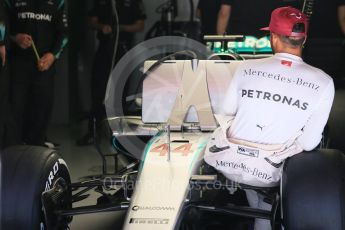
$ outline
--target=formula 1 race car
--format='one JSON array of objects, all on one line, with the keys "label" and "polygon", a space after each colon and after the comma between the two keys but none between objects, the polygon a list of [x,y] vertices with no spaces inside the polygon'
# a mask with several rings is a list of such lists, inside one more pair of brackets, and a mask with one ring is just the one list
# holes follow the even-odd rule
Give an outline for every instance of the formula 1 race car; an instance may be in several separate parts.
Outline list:
[{"label": "formula 1 race car", "polygon": [[[230,54],[235,60],[216,60],[212,57],[208,60],[172,60],[159,62],[147,60],[144,65],[145,78],[143,82],[142,106],[142,117],[108,117],[109,128],[102,131],[110,132],[112,149],[106,152],[100,146],[101,139],[96,140],[97,146],[104,160],[103,175],[72,183],[66,163],[56,151],[38,147],[26,146],[12,147],[1,152],[1,229],[67,229],[74,215],[126,210],[127,214],[123,224],[123,229],[235,229],[233,215],[247,219],[260,218],[271,220],[272,229],[280,229],[282,225],[286,229],[344,229],[345,159],[341,151],[328,149],[319,149],[309,152],[304,152],[292,157],[285,162],[280,186],[271,188],[254,187],[229,181],[203,162],[203,152],[210,136],[217,125],[213,115],[218,112],[224,94],[236,68],[244,57],[238,51]],[[265,196],[265,201],[273,205],[271,210],[250,209],[241,195],[242,189],[252,189]],[[101,194],[95,206],[73,207],[73,204],[88,197],[87,192],[93,189]],[[129,163],[121,168],[116,167],[114,174],[108,172],[106,157],[125,158]]]}]

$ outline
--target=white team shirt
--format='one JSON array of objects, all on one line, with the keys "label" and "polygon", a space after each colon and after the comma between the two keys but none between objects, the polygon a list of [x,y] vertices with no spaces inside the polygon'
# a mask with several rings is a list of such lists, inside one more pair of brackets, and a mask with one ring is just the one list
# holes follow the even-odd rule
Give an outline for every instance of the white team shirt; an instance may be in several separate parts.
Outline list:
[{"label": "white team shirt", "polygon": [[299,144],[306,150],[311,150],[319,144],[322,137],[323,129],[327,122],[332,105],[335,91],[332,78],[321,70],[306,64],[300,57],[285,53],[278,53],[269,58],[244,61],[239,66],[227,91],[221,113],[225,115],[236,115],[229,132],[230,137],[263,144],[283,144],[295,135],[302,129],[303,133],[298,139]]}]

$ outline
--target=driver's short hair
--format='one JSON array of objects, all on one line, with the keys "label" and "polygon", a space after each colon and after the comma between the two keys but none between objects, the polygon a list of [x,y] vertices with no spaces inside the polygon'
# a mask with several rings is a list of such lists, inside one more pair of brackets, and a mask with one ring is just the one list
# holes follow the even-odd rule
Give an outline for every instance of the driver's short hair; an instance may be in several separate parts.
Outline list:
[{"label": "driver's short hair", "polygon": [[[280,38],[282,42],[286,44],[292,48],[298,48],[303,46],[305,39],[305,37],[293,36],[289,36],[279,35],[279,39]],[[306,26],[302,23],[299,23],[295,24],[292,30],[292,32],[297,33],[304,33],[306,28],[304,27]]]}]

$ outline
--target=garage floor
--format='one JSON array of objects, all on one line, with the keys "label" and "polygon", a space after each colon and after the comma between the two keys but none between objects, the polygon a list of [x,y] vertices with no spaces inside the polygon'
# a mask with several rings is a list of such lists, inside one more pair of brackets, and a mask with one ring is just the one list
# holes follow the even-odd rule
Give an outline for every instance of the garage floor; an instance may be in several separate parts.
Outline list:
[{"label": "garage floor", "polygon": [[[49,135],[50,139],[61,144],[59,151],[69,166],[73,182],[76,181],[85,176],[101,174],[101,159],[93,146],[79,147],[75,145],[75,141],[86,129],[86,122],[69,126],[53,126],[50,128]],[[329,122],[331,144],[331,148],[336,148],[345,152],[345,143],[344,139],[345,135],[345,89],[337,89],[336,95]],[[123,212],[118,212],[116,213],[97,214],[78,216],[74,218],[71,226],[71,230],[96,230],[121,229],[122,223],[125,213]],[[98,195],[93,192],[90,198],[77,205],[86,205],[95,204]]]}]

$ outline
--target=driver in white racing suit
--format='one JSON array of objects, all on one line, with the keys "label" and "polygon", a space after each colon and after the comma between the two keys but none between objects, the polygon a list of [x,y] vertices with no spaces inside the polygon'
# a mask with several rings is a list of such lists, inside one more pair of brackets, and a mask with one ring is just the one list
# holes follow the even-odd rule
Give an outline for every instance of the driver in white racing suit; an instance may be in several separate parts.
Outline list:
[{"label": "driver in white racing suit", "polygon": [[[239,171],[243,174],[254,175],[266,179],[271,178],[264,173],[259,174],[260,166],[252,166],[258,168],[258,171],[252,170],[251,166],[232,162],[231,155],[245,155],[255,161],[260,153],[253,150],[257,145],[258,150],[262,146],[279,146],[293,140],[294,150],[292,155],[288,153],[284,159],[300,152],[313,150],[320,142],[323,130],[327,122],[334,98],[334,86],[332,78],[322,71],[303,62],[302,57],[302,48],[307,36],[307,29],[308,25],[306,16],[300,10],[290,7],[276,8],[272,13],[269,27],[261,29],[271,31],[271,45],[275,54],[268,58],[244,61],[237,69],[225,97],[222,114],[224,116],[234,116],[231,124],[226,130],[226,137],[229,142],[233,139],[240,143],[245,143],[243,147],[231,152],[231,145],[226,156],[220,159],[217,151],[226,149],[214,145],[205,152],[205,161],[221,172],[226,176]],[[263,201],[262,197],[252,190],[246,190],[247,197],[251,207],[270,210],[271,206]],[[255,230],[265,230],[270,229],[269,220],[255,219]],[[251,149],[247,151],[245,145],[249,143]],[[245,183],[245,175],[240,182]]]}]

